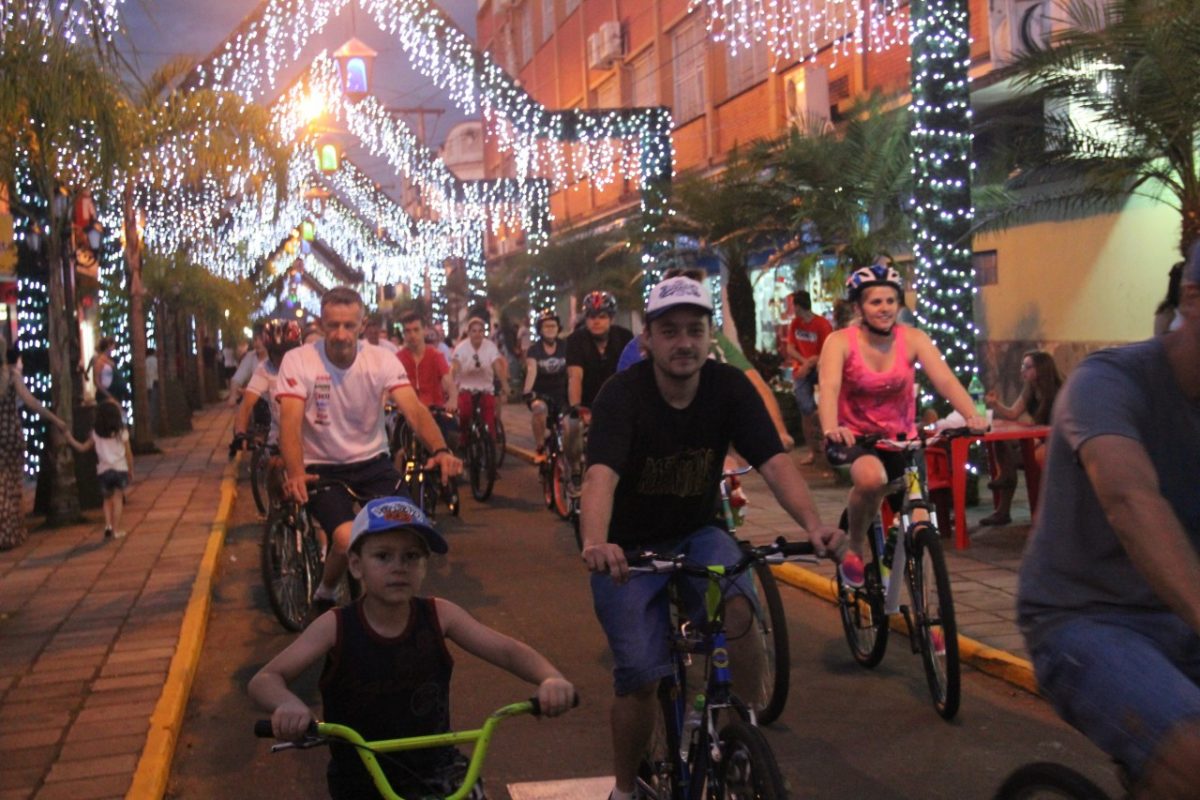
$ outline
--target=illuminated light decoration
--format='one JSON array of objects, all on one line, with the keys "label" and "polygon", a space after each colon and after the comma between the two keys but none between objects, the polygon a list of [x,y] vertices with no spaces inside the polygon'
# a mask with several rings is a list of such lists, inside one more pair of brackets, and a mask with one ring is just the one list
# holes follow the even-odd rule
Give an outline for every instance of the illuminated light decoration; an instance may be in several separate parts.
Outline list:
[{"label": "illuminated light decoration", "polygon": [[370,93],[372,68],[377,52],[358,39],[352,38],[332,54],[338,65],[342,92],[345,97],[352,101],[361,100]]},{"label": "illuminated light decoration", "polygon": [[692,0],[691,7],[705,6],[707,28],[715,41],[726,41],[733,54],[764,41],[779,63],[788,63],[795,59],[814,60],[819,50],[831,43],[834,57],[867,52],[879,53],[908,43],[907,19],[898,0]]},{"label": "illuminated light decoration", "polygon": [[[84,41],[110,41],[120,27],[119,10],[122,0],[89,0],[85,2],[71,2],[67,0],[27,0],[23,2],[0,2],[0,30],[8,31],[13,29],[13,23],[34,21],[45,29],[54,31],[72,45]],[[5,37],[0,36],[0,52],[4,51]]]},{"label": "illuminated light decoration", "polygon": [[[942,352],[949,367],[964,385],[977,372],[976,351],[977,328],[974,323],[973,301],[974,283],[970,231],[974,213],[970,193],[971,112],[969,91],[970,41],[966,3],[962,0],[923,0],[912,22],[912,127],[914,192],[913,203],[913,247],[916,265],[917,316],[922,328]],[[949,411],[949,403],[935,398],[922,371],[922,404],[933,404],[942,412]]]},{"label": "illuminated light decoration", "polygon": [[[47,284],[41,279],[22,277],[18,281],[17,312],[17,347],[21,354],[24,367],[24,381],[28,390],[49,408],[51,397],[51,381],[48,368],[49,338],[48,326],[49,292]],[[27,477],[36,479],[45,448],[47,424],[38,414],[22,406],[20,415],[25,444],[24,470]]]},{"label": "illuminated light decoration", "polygon": [[307,206],[315,215],[319,217],[324,208],[324,204],[330,198],[330,192],[320,187],[310,187],[305,192],[304,196]]},{"label": "illuminated light decoration", "polygon": [[325,138],[319,138],[314,146],[315,159],[318,170],[327,174],[336,172],[340,165],[340,156],[337,144]]},{"label": "illuminated light decoration", "polygon": [[306,219],[301,224],[300,232],[302,240],[309,242],[313,241],[316,236],[316,230],[315,225],[311,219]]}]

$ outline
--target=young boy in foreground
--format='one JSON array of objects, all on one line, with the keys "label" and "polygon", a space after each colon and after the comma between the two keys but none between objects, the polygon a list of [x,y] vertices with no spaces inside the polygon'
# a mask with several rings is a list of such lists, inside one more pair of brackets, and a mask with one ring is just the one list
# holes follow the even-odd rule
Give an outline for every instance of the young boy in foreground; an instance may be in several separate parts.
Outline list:
[{"label": "young boy in foreground", "polygon": [[[319,658],[325,658],[320,683],[325,721],[349,725],[369,740],[409,737],[450,731],[449,690],[453,664],[445,640],[536,685],[542,712],[551,717],[565,712],[574,701],[574,688],[545,657],[526,645],[485,626],[452,601],[419,596],[431,552],[446,553],[449,546],[416,506],[405,498],[389,497],[370,500],[354,520],[348,552],[350,572],[362,583],[363,597],[356,603],[326,612],[252,678],[247,688],[253,700],[272,713],[273,732],[281,740],[299,740],[315,717],[307,705],[288,689],[288,684]],[[395,790],[405,797],[449,792],[458,786],[466,772],[466,758],[453,747],[397,752],[379,760]],[[350,746],[333,744],[327,778],[330,794],[334,799],[379,797],[357,753]],[[483,796],[478,785],[471,797]]]}]

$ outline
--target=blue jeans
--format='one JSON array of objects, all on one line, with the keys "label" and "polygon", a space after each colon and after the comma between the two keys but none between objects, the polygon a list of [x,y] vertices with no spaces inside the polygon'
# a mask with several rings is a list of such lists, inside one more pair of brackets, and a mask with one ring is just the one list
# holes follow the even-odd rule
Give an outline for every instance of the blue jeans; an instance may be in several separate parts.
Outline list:
[{"label": "blue jeans", "polygon": [[[669,574],[647,574],[634,576],[625,584],[617,586],[607,574],[592,574],[591,583],[595,612],[606,634],[614,659],[614,688],[617,695],[625,695],[672,674],[674,669],[669,647],[670,619],[668,584],[673,576]],[[695,562],[706,565],[732,565],[741,558],[741,550],[733,537],[719,527],[707,526],[679,541],[646,546],[661,553],[682,554]],[[695,618],[703,618],[703,600],[708,581],[702,578],[686,577],[680,583],[684,605]],[[748,574],[744,573],[735,582],[734,592],[753,598],[753,587]]]},{"label": "blue jeans", "polygon": [[804,376],[793,379],[793,390],[800,415],[807,416],[817,413],[817,406],[814,395],[814,389],[817,383],[817,370],[815,367]]},{"label": "blue jeans", "polygon": [[1200,718],[1200,639],[1177,615],[1167,612],[1113,612],[1080,616],[1041,634],[1039,643],[1031,654],[1040,688],[1063,718],[1127,768],[1135,781],[1141,778],[1146,763],[1166,734],[1181,723]]}]

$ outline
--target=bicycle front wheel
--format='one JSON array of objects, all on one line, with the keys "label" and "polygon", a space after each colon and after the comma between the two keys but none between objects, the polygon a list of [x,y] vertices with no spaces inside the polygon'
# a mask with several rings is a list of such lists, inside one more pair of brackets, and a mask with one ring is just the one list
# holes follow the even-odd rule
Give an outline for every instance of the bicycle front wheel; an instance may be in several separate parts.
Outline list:
[{"label": "bicycle front wheel", "polygon": [[[880,575],[876,538],[873,531],[868,536],[872,556],[869,563],[865,564],[865,579],[863,587],[852,588],[842,580],[840,569],[837,573],[837,586],[838,606],[845,636],[855,661],[866,668],[873,668],[881,661],[886,650],[889,629],[887,616],[884,610],[884,591]],[[847,524],[847,515],[844,511],[839,525],[844,531]]]},{"label": "bicycle front wheel", "polygon": [[655,723],[646,752],[639,763],[636,774],[637,794],[645,800],[683,800],[683,788],[678,780],[677,765],[679,742],[678,702],[676,698],[678,688],[670,678],[660,682],[658,693],[658,704],[655,715]]},{"label": "bicycle front wheel", "polygon": [[1089,779],[1072,769],[1060,764],[1048,762],[1033,762],[1017,769],[1006,779],[994,796],[994,800],[1033,800],[1037,798],[1061,798],[1075,800],[1110,800],[1108,795]]},{"label": "bicycle front wheel", "polygon": [[487,500],[491,495],[494,486],[495,474],[495,456],[494,443],[483,430],[471,432],[468,447],[468,469],[472,495],[478,501],[482,502]]},{"label": "bicycle front wheel", "polygon": [[560,453],[554,460],[552,468],[552,476],[553,508],[557,515],[564,520],[569,520],[571,516],[571,501],[568,493],[571,476],[570,466],[566,456]]},{"label": "bicycle front wheel", "polygon": [[261,547],[261,573],[271,609],[282,625],[289,631],[301,631],[308,613],[314,589],[320,574],[321,564],[315,543],[306,543],[310,538],[303,529],[291,524],[292,515],[278,508],[264,526]]},{"label": "bicycle front wheel", "polygon": [[763,653],[762,672],[754,696],[746,699],[754,710],[758,723],[764,725],[774,722],[780,715],[786,704],[789,690],[790,654],[787,628],[783,605],[775,578],[768,565],[758,562],[751,573],[756,599],[754,612],[755,628],[753,632]]},{"label": "bicycle front wheel", "polygon": [[723,727],[720,733],[720,748],[722,753],[716,774],[717,788],[709,794],[729,800],[774,800],[788,797],[786,789],[775,757],[762,731],[741,720],[735,720]]},{"label": "bicycle front wheel", "polygon": [[945,719],[952,719],[958,710],[960,699],[960,670],[956,624],[949,576],[938,532],[929,523],[918,523],[913,540],[913,548],[908,567],[912,622],[915,626],[932,698],[937,712]]},{"label": "bicycle front wheel", "polygon": [[497,406],[496,419],[495,450],[496,448],[496,465],[497,469],[503,466],[506,455],[506,435],[504,425],[500,417],[500,413],[499,406]]}]

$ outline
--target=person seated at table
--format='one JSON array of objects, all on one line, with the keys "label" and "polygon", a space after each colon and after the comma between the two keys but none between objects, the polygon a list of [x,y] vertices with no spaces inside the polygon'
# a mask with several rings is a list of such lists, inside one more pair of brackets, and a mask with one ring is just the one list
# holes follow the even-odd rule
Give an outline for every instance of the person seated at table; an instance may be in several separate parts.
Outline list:
[{"label": "person seated at table", "polygon": [[826,341],[819,360],[819,417],[826,441],[825,455],[831,465],[849,465],[853,485],[848,498],[850,549],[839,567],[846,585],[861,586],[863,581],[862,557],[868,528],[879,508],[890,482],[904,473],[904,459],[901,453],[882,453],[858,443],[858,438],[870,435],[914,438],[917,434],[914,383],[916,365],[924,369],[933,387],[963,416],[970,430],[985,431],[988,423],[975,410],[971,397],[949,368],[938,349],[925,332],[897,323],[903,303],[903,286],[899,272],[884,262],[856,268],[847,281],[847,300],[856,307],[860,323],[833,332]]},{"label": "person seated at table", "polygon": [[[1011,406],[1000,401],[998,393],[994,390],[985,394],[985,403],[994,413],[995,418],[1035,425],[1049,425],[1053,403],[1063,383],[1063,378],[1050,354],[1040,350],[1030,350],[1023,355],[1021,365],[1022,392]],[[1011,522],[1011,505],[1017,483],[1017,470],[1019,455],[1018,445],[1014,442],[996,442],[993,450],[997,471],[996,477],[987,485],[994,491],[995,512],[979,521],[984,526],[1005,525]],[[1034,447],[1034,456],[1039,467],[1045,462],[1045,439],[1038,439]]]}]

